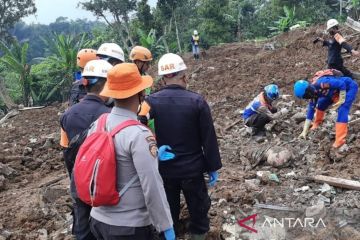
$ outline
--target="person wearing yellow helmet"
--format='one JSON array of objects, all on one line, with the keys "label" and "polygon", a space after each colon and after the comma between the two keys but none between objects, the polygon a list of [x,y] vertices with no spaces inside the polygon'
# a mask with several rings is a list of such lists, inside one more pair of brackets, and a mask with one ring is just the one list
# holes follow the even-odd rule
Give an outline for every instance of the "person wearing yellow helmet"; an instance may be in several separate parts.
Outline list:
[{"label": "person wearing yellow helmet", "polygon": [[149,69],[150,65],[150,63],[153,59],[152,54],[150,50],[144,47],[140,46],[136,46],[131,50],[130,55],[130,60],[137,65],[138,68],[141,75],[146,75],[146,71]]},{"label": "person wearing yellow helmet", "polygon": [[[130,59],[137,67],[141,75],[147,75],[146,72],[149,68],[150,67],[150,63],[153,59],[152,54],[150,50],[144,47],[140,46],[136,46],[131,50],[130,55]],[[148,121],[141,120],[147,124],[149,128],[153,130],[153,132],[155,131],[154,120],[152,119]],[[149,88],[145,89],[145,95],[150,95],[151,91],[151,88]],[[139,120],[140,120],[145,117],[139,115]],[[139,113],[144,111],[144,109],[140,109]]]},{"label": "person wearing yellow helmet", "polygon": [[81,80],[82,78],[82,73],[85,66],[89,61],[97,59],[96,52],[97,54],[96,50],[92,49],[82,49],[78,52],[77,57],[77,66],[81,69],[75,73],[74,76],[74,82],[70,92],[69,105],[70,106],[71,106],[77,103],[86,95],[86,91],[82,84]]}]

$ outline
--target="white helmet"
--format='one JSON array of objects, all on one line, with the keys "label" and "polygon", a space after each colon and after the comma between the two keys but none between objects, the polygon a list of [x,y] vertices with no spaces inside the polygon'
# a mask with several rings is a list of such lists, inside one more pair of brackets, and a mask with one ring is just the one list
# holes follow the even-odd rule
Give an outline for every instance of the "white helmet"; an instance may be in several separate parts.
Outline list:
[{"label": "white helmet", "polygon": [[187,69],[187,68],[182,58],[178,55],[171,53],[167,53],[161,57],[158,63],[158,75],[162,76],[165,75],[182,71]]},{"label": "white helmet", "polygon": [[97,55],[104,55],[123,61],[121,62],[125,62],[124,52],[120,46],[114,43],[103,43],[99,48],[97,52]]},{"label": "white helmet", "polygon": [[327,30],[328,30],[340,24],[339,23],[336,19],[331,19],[327,21]]},{"label": "white helmet", "polygon": [[96,77],[107,78],[107,72],[113,67],[111,64],[104,60],[91,60],[85,65],[84,70],[82,74],[83,77]]},{"label": "white helmet", "polygon": [[198,31],[196,30],[194,30],[193,34],[196,35],[198,35]]}]

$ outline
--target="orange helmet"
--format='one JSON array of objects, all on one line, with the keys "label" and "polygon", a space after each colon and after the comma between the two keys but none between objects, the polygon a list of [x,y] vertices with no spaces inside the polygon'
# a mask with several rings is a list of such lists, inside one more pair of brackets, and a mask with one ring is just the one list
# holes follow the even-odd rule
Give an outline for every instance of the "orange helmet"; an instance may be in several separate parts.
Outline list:
[{"label": "orange helmet", "polygon": [[136,46],[131,50],[130,55],[130,60],[134,61],[135,60],[145,61],[143,62],[151,61],[153,59],[150,50],[144,47],[138,46]]},{"label": "orange helmet", "polygon": [[77,57],[77,66],[81,67],[79,68],[84,68],[87,62],[92,61],[90,60],[95,60],[97,59],[96,54],[96,50],[92,49],[82,49],[78,52]]}]

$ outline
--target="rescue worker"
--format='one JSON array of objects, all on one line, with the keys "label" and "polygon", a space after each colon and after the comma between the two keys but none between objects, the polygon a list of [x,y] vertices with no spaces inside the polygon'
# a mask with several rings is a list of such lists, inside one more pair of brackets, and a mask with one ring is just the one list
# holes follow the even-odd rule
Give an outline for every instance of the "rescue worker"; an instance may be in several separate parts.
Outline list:
[{"label": "rescue worker", "polygon": [[[119,192],[135,175],[139,176],[122,197],[118,205],[110,206],[94,207],[91,211],[91,229],[97,239],[116,239],[121,240],[125,239],[148,240],[153,239],[153,232],[151,224],[160,232],[164,232],[166,240],[175,240],[175,235],[168,202],[167,202],[162,179],[158,171],[157,152],[157,148],[155,138],[149,129],[141,125],[136,126],[131,126],[124,129],[114,137],[114,142],[117,161],[117,184]],[[108,74],[108,79],[101,95],[107,97],[115,99],[115,105],[107,119],[106,127],[109,131],[126,120],[137,119],[137,112],[142,101],[145,95],[144,90],[152,85],[153,81],[150,76],[140,76],[136,65],[132,63],[117,64]],[[95,123],[90,130],[89,134],[97,128]]]},{"label": "rescue worker", "polygon": [[[140,74],[144,76],[148,74],[146,73],[150,66],[150,62],[151,62],[153,58],[151,53],[150,50],[144,47],[138,46],[136,46],[131,50],[130,55],[130,60],[136,65],[138,69]],[[154,133],[154,120],[149,120],[147,125]],[[151,88],[147,88],[145,91],[145,94],[148,95],[151,93]]]},{"label": "rescue worker", "polygon": [[[89,128],[92,123],[101,115],[112,110],[105,105],[107,98],[99,95],[103,88],[107,77],[107,73],[113,66],[104,60],[92,60],[86,64],[83,73],[83,85],[85,86],[87,93],[83,100],[69,108],[65,112],[61,117],[60,122],[62,128],[65,132],[68,138],[71,139],[80,133]],[[71,178],[71,193],[73,200],[73,207],[74,211],[73,220],[73,233],[76,237],[77,240],[87,240],[96,239],[92,234],[90,230],[89,221],[91,206],[88,205],[82,202],[76,195],[75,185],[72,177]],[[72,175],[72,169],[68,169],[69,175]]]},{"label": "rescue worker", "polygon": [[325,111],[332,105],[332,108],[338,112],[337,122],[335,128],[335,141],[333,145],[334,148],[338,148],[345,144],[348,131],[348,116],[353,102],[356,98],[358,88],[358,84],[351,78],[343,76],[320,75],[314,79],[312,84],[305,80],[300,80],[295,83],[294,88],[294,95],[299,98],[310,100],[307,111],[307,115],[303,130],[299,137],[305,139],[309,131],[311,123],[315,114],[315,118],[312,129],[316,129],[323,121],[325,115]]},{"label": "rescue worker", "polygon": [[97,57],[100,59],[108,61],[111,65],[115,66],[117,64],[125,62],[125,59],[124,52],[120,46],[114,43],[103,43],[99,48],[97,51]]},{"label": "rescue worker", "polygon": [[198,59],[199,59],[199,55],[200,51],[199,48],[200,38],[197,30],[194,30],[191,40],[192,48],[192,52],[195,60]]},{"label": "rescue worker", "polygon": [[346,49],[348,53],[350,53],[353,55],[359,55],[359,52],[355,50],[347,43],[345,38],[341,34],[339,30],[339,22],[335,19],[331,19],[327,21],[327,31],[331,37],[329,40],[325,40],[322,38],[317,38],[313,43],[322,42],[324,46],[328,48],[328,54],[327,63],[329,69],[335,69],[340,71],[346,76],[352,78],[352,74],[343,64],[343,59],[341,53],[342,48]]},{"label": "rescue worker", "polygon": [[275,118],[274,114],[278,112],[277,108],[273,106],[273,102],[279,98],[279,91],[278,86],[274,84],[270,84],[265,87],[262,92],[249,103],[245,109],[243,115],[245,125],[252,128],[252,135],[257,136],[265,136],[265,125],[271,122],[273,118]]},{"label": "rescue worker", "polygon": [[[166,85],[159,91],[148,96],[142,106],[142,109],[148,109],[149,118],[155,120],[155,133],[157,140],[158,146],[164,146],[168,145],[164,152],[160,150],[159,157],[168,151],[174,155],[172,157],[164,159],[160,157],[159,167],[164,183],[167,199],[170,205],[171,213],[176,229],[178,227],[180,210],[180,193],[183,192],[190,215],[190,224],[189,228],[193,239],[205,239],[205,235],[209,230],[209,221],[208,214],[211,204],[204,176],[204,172],[209,175],[209,185],[214,186],[218,178],[218,171],[222,166],[216,135],[209,106],[203,97],[196,93],[186,90],[186,65],[181,57],[172,53],[168,53],[161,57],[158,63],[158,73],[163,79]],[[141,110],[141,114],[147,114]]]},{"label": "rescue worker", "polygon": [[[75,82],[74,80],[70,93],[69,103],[69,107],[79,102],[86,94],[86,90],[82,83],[81,78],[82,80],[82,73],[85,66],[89,61],[97,59],[96,52],[96,50],[90,49],[81,49],[77,54],[77,65],[80,69],[80,71],[76,72],[74,75]],[[62,128],[61,130],[61,135],[60,144],[63,148],[67,148],[69,140],[64,130]]]},{"label": "rescue worker", "polygon": [[75,80],[71,89],[69,102],[69,106],[71,106],[77,103],[86,95],[86,91],[84,86],[83,86],[81,81],[82,77],[82,72],[87,62],[97,59],[96,54],[96,50],[90,49],[81,49],[77,54],[77,65],[80,69],[80,71],[76,72],[74,75],[74,80]]},{"label": "rescue worker", "polygon": [[150,66],[150,63],[153,59],[152,55],[149,49],[146,48],[141,46],[136,46],[131,50],[130,55],[130,59],[137,67],[141,75],[147,75],[146,73]]}]

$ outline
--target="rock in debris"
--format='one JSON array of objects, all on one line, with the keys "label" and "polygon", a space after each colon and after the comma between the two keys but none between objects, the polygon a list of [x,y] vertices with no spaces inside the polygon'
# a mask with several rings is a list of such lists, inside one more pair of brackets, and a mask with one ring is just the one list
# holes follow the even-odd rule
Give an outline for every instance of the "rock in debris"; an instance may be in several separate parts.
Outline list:
[{"label": "rock in debris", "polygon": [[0,163],[0,175],[3,175],[7,177],[13,177],[17,175],[16,169],[15,171],[13,168],[12,168],[4,164]]},{"label": "rock in debris", "polygon": [[291,117],[294,121],[298,124],[306,120],[306,114],[302,112],[299,112],[297,113]]},{"label": "rock in debris", "polygon": [[0,191],[5,190],[6,186],[6,180],[4,176],[2,175],[0,175]]},{"label": "rock in debris", "polygon": [[324,203],[319,203],[319,204],[306,208],[305,213],[306,217],[313,217],[322,218],[326,216],[326,208]]},{"label": "rock in debris", "polygon": [[248,179],[250,180],[245,180],[245,186],[250,190],[257,190],[259,189],[260,181],[259,179]]},{"label": "rock in debris", "polygon": [[38,239],[41,240],[47,240],[48,238],[48,233],[46,229],[39,229],[38,232],[39,234]]},{"label": "rock in debris", "polygon": [[283,166],[291,160],[293,159],[293,153],[289,149],[281,147],[276,146],[269,149],[266,154],[267,156],[267,163],[272,166],[275,167],[281,167]]},{"label": "rock in debris", "polygon": [[267,183],[271,181],[279,183],[280,182],[276,174],[274,174],[269,171],[258,171],[256,174],[259,179],[262,183]]}]

